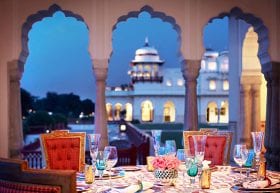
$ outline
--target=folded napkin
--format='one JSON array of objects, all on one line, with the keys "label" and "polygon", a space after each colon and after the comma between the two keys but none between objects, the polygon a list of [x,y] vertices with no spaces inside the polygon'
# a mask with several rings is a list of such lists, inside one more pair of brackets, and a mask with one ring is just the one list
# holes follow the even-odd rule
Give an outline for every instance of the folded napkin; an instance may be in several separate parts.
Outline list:
[{"label": "folded napkin", "polygon": [[242,185],[244,188],[251,189],[259,189],[266,188],[270,186],[272,186],[280,182],[280,179],[271,178],[267,177],[267,178],[263,180],[249,181],[243,183]]},{"label": "folded napkin", "polygon": [[221,189],[209,190],[209,193],[232,193],[232,191],[228,188],[219,188]]}]

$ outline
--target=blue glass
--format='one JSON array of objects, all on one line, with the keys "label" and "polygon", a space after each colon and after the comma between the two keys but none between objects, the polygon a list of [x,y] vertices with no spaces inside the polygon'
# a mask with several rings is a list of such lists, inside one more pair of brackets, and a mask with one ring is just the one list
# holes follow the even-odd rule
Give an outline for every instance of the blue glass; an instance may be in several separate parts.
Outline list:
[{"label": "blue glass", "polygon": [[98,169],[99,178],[101,179],[103,177],[103,173],[106,168],[106,162],[107,160],[105,156],[103,151],[98,151],[96,158],[96,163],[95,161],[96,167],[97,171]]},{"label": "blue glass", "polygon": [[155,154],[155,156],[158,156],[158,152],[160,147],[161,141],[161,135],[162,131],[160,130],[152,130],[153,143]]},{"label": "blue glass", "polygon": [[196,164],[192,163],[194,164],[191,164],[190,168],[187,170],[187,174],[191,177],[195,177],[196,176],[198,172],[198,168]]},{"label": "blue glass", "polygon": [[176,144],[175,140],[166,140],[165,143],[165,153],[169,155],[173,155],[176,156]]},{"label": "blue glass", "polygon": [[252,167],[255,155],[254,150],[252,149],[250,149],[248,155],[248,157],[244,165],[246,167]]},{"label": "blue glass", "polygon": [[165,147],[159,147],[158,151],[158,155],[165,155]]}]

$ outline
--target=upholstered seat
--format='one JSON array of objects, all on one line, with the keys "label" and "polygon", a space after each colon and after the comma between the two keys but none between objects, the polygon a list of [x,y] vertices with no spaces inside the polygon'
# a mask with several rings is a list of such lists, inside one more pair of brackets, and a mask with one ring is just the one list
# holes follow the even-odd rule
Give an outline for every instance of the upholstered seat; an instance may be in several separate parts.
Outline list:
[{"label": "upholstered seat", "polygon": [[3,193],[76,193],[76,172],[73,170],[64,170],[66,171],[58,170],[33,169],[27,168],[27,162],[23,160],[8,159],[4,158],[0,158],[0,192]]},{"label": "upholstered seat", "polygon": [[207,138],[205,146],[205,154],[204,159],[206,160],[210,160],[212,166],[215,165],[224,165],[228,164],[229,160],[230,148],[231,144],[232,134],[231,132],[218,132],[212,133],[201,131],[184,131],[184,144],[185,148],[190,150],[191,153],[194,154],[194,144],[192,136],[195,135],[207,135]]},{"label": "upholstered seat", "polygon": [[209,134],[217,133],[218,131],[218,129],[216,128],[200,128],[200,131],[204,131],[202,132]]},{"label": "upholstered seat", "polygon": [[9,181],[4,180],[0,180],[0,192],[3,193],[24,193],[22,192],[31,193],[61,193],[61,189],[60,186],[59,186],[39,185],[30,183],[21,183]]},{"label": "upholstered seat", "polygon": [[117,148],[118,157],[118,161],[116,165],[117,166],[132,165],[136,165],[137,157],[137,149],[133,143],[132,145],[129,141],[125,140],[115,140],[110,142],[110,145],[118,147]]},{"label": "upholstered seat", "polygon": [[56,130],[51,133],[42,134],[40,135],[41,139],[42,148],[44,155],[46,163],[46,169],[56,169],[65,170],[69,169],[79,171],[83,171],[85,163],[85,133],[71,132],[67,130]]}]

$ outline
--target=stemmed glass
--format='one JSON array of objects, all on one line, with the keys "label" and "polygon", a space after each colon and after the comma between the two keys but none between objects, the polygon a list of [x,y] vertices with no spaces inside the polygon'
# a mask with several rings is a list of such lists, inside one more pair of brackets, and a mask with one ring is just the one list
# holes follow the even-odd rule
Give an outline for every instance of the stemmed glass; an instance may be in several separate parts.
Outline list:
[{"label": "stemmed glass", "polygon": [[175,156],[176,154],[176,144],[175,140],[166,140],[165,143],[165,152],[167,155],[171,155]]},{"label": "stemmed glass", "polygon": [[178,160],[180,160],[182,162],[186,161],[185,160],[185,149],[177,149],[176,158],[177,156]]},{"label": "stemmed glass", "polygon": [[96,159],[98,151],[98,147],[101,135],[99,134],[87,134],[88,139],[89,141],[89,145],[90,155],[92,159],[92,165],[95,166]]},{"label": "stemmed glass", "polygon": [[248,157],[248,150],[245,144],[236,144],[234,147],[234,153],[233,151],[234,161],[239,165],[240,169],[240,176],[239,181],[236,182],[238,183],[242,183],[242,165],[244,165]]},{"label": "stemmed glass", "polygon": [[106,169],[109,170],[109,184],[111,188],[111,170],[116,164],[118,160],[117,148],[114,146],[105,146],[104,151],[105,156],[107,159],[107,165]]},{"label": "stemmed glass", "polygon": [[205,148],[206,141],[207,137],[206,135],[193,135],[192,137],[194,142],[195,156],[195,158],[197,162],[198,166],[201,171],[202,168],[202,161],[204,160]]},{"label": "stemmed glass", "polygon": [[198,167],[196,163],[195,158],[193,154],[191,154],[190,150],[186,150],[185,152],[186,156],[185,162],[187,173],[190,178],[190,190],[191,188],[190,192],[192,192],[192,187],[195,182],[195,176],[197,176],[198,172]]},{"label": "stemmed glass", "polygon": [[[104,155],[104,151],[98,151],[96,158],[96,167],[98,171],[99,178],[102,179],[105,168],[106,170],[107,163],[107,159],[105,153]],[[104,189],[104,185],[102,182],[102,189]]]},{"label": "stemmed glass", "polygon": [[153,143],[155,154],[155,156],[158,156],[158,152],[160,147],[161,141],[161,135],[162,131],[160,130],[152,130]]},{"label": "stemmed glass", "polygon": [[260,163],[259,164],[260,160],[260,156],[263,142],[264,134],[264,132],[260,131],[261,132],[251,132],[251,133],[253,140],[254,153],[255,153],[256,168],[258,171],[259,167]]}]

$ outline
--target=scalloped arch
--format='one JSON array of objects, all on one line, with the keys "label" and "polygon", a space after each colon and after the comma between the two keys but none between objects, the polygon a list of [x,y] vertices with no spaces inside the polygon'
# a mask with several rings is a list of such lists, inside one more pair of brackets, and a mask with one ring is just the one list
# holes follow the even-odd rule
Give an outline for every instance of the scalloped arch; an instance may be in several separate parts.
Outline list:
[{"label": "scalloped arch", "polygon": [[23,23],[22,30],[22,37],[21,35],[22,43],[22,49],[19,59],[24,65],[29,54],[28,43],[28,34],[31,29],[33,24],[39,21],[40,21],[46,17],[52,17],[52,16],[55,12],[59,11],[63,12],[66,17],[72,17],[77,19],[75,20],[85,23],[85,24],[88,30],[89,29],[83,18],[79,15],[67,10],[62,10],[60,6],[56,4],[54,4],[50,6],[48,10],[41,10],[36,13],[29,16],[24,24]]},{"label": "scalloped arch", "polygon": [[[181,30],[180,26],[176,23],[176,21],[173,17],[169,16],[162,12],[154,11],[153,8],[147,5],[145,5],[138,11],[132,11],[130,12],[126,15],[120,16],[115,24],[112,28],[112,30],[113,32],[116,28],[117,30],[117,24],[121,22],[125,22],[130,18],[138,18],[139,14],[142,12],[148,12],[151,16],[151,18],[160,18],[163,22],[167,22],[171,24],[173,28],[177,33],[178,34],[177,39],[179,46],[178,57],[182,59],[182,55],[180,50],[181,44]],[[111,55],[112,57],[112,52]]]},{"label": "scalloped arch", "polygon": [[258,53],[258,57],[260,61],[262,68],[262,72],[264,72],[271,69],[271,60],[268,51],[269,39],[268,34],[268,30],[261,19],[252,14],[248,13],[244,13],[239,7],[235,7],[230,10],[230,12],[222,13],[217,16],[210,19],[208,23],[213,21],[215,19],[220,19],[227,16],[230,17],[230,16],[239,19],[243,20],[253,26],[254,30],[258,35],[258,40],[259,46]]}]

